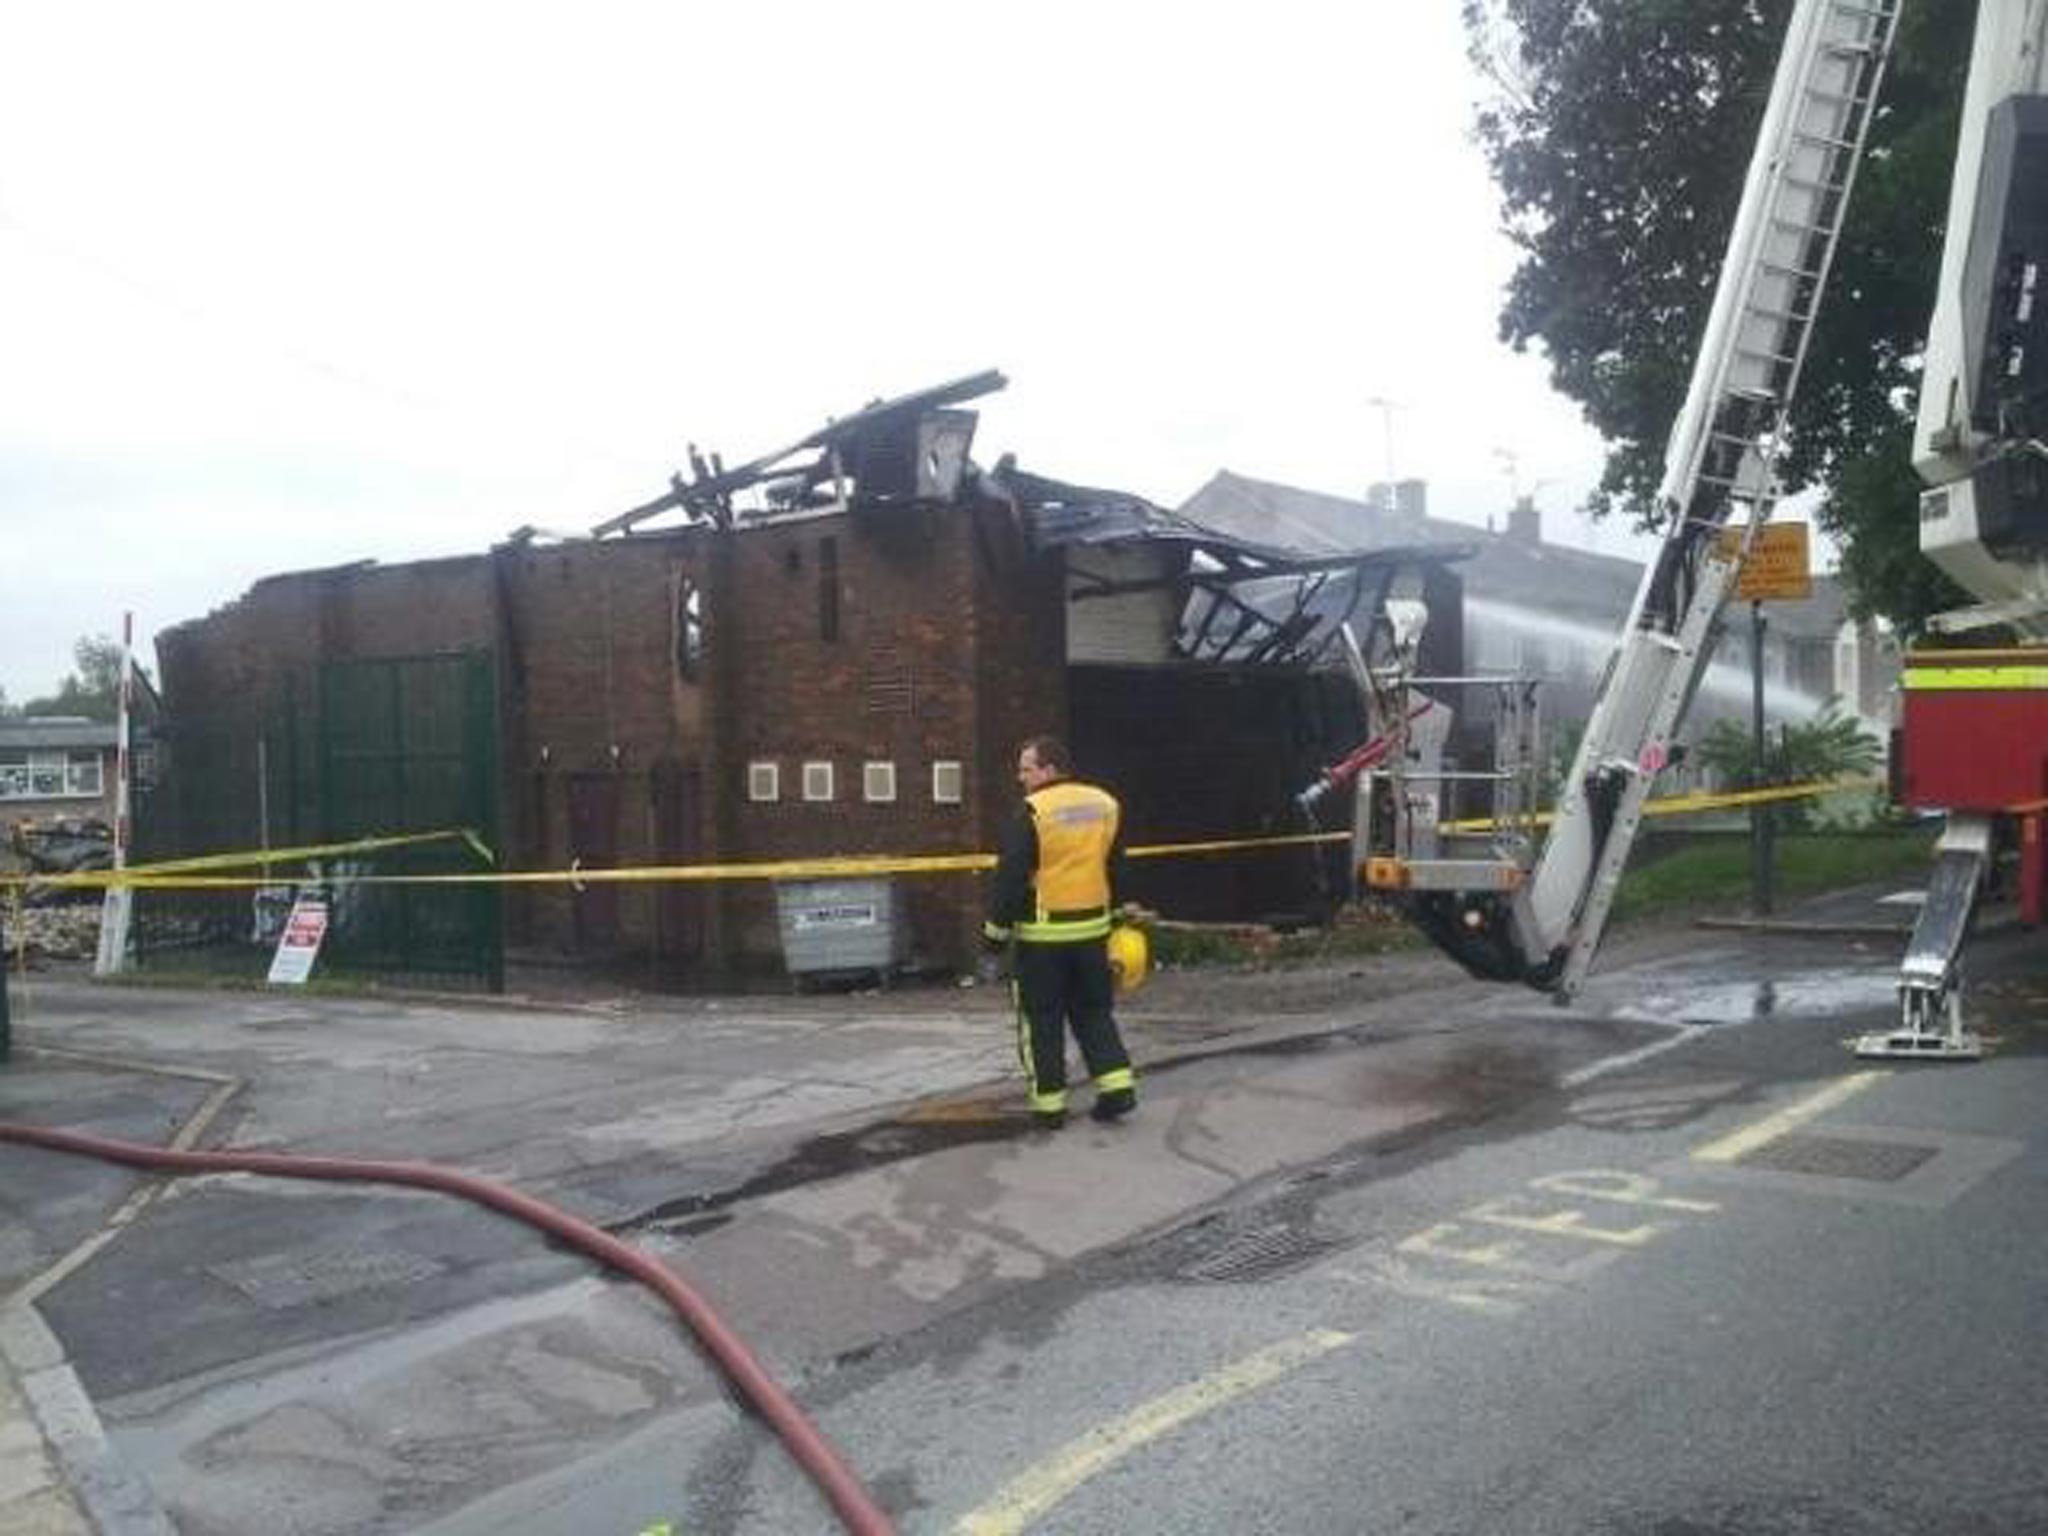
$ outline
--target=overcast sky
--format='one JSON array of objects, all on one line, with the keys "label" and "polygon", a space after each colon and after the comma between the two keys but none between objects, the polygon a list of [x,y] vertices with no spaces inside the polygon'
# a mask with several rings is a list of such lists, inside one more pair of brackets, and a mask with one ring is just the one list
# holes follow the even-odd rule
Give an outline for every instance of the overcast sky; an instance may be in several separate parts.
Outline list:
[{"label": "overcast sky", "polygon": [[1347,495],[1393,472],[1429,479],[1432,511],[1479,524],[1509,501],[1508,451],[1557,539],[1618,552],[1641,547],[1572,513],[1598,473],[1600,444],[1533,358],[1495,340],[1501,289],[1513,261],[1469,126],[1478,92],[1451,0],[1154,7],[1108,3],[713,5],[186,4],[14,6],[0,66],[0,686],[15,703],[56,686],[79,634],[115,632],[132,609],[143,660],[154,632],[233,600],[261,575],[364,558],[390,561],[484,549],[521,523],[580,530],[661,492],[693,440],[737,462],[872,400],[995,366],[1011,387],[984,402],[975,455],[1178,504],[1219,468]]}]

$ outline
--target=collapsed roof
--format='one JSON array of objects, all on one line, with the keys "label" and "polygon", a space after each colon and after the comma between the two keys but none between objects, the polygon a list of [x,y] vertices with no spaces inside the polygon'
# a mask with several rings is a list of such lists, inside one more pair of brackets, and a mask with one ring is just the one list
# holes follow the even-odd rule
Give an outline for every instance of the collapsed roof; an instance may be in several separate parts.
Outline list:
[{"label": "collapsed roof", "polygon": [[1343,624],[1362,629],[1376,619],[1401,572],[1470,558],[1472,543],[1417,544],[1306,554],[1221,533],[1129,492],[1077,485],[1019,470],[1010,454],[985,472],[969,457],[978,414],[956,407],[1006,387],[1008,380],[994,369],[869,405],[783,448],[728,469],[719,456],[689,448],[692,476],[672,475],[668,492],[592,528],[593,538],[623,533],[655,518],[680,512],[684,526],[707,525],[723,530],[825,511],[959,503],[971,497],[1008,506],[1033,548],[1071,550],[1143,547],[1165,556],[1154,575],[1115,580],[1069,566],[1074,602],[1160,590],[1183,594],[1174,647],[1180,659],[1212,663],[1313,666],[1333,660]]}]

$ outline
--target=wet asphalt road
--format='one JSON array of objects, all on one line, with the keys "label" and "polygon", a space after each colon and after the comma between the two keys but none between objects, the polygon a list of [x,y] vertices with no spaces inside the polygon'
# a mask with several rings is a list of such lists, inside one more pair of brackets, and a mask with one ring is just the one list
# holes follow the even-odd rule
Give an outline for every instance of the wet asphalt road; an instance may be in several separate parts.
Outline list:
[{"label": "wet asphalt road", "polygon": [[[2048,1355],[2047,993],[2037,940],[1979,952],[1984,1017],[2001,1037],[1998,1055],[1972,1067],[1854,1062],[1841,1036],[1886,1022],[1886,985],[1810,951],[1765,984],[1677,963],[1628,978],[1645,993],[1692,998],[1701,1030],[1667,1051],[1414,1140],[1354,1151],[1251,1190],[1208,1218],[896,1344],[836,1391],[825,1420],[908,1501],[905,1529],[937,1531],[1597,1533],[1608,1536],[1774,1536],[1778,1533],[2035,1532],[2048,1529],[2048,1475],[2036,1430]],[[814,1529],[779,1477],[757,1466],[733,1494],[679,1505],[697,1530]],[[1750,1146],[1730,1134],[1814,1104],[1826,1106]],[[1250,1388],[1233,1375],[1280,1352],[1273,1379]]]},{"label": "wet asphalt road", "polygon": [[[664,1254],[726,1309],[908,1531],[1742,1532],[2048,1529],[2048,1487],[2029,1428],[2047,1351],[2040,1053],[2048,974],[2039,938],[1994,935],[1974,953],[1977,1004],[2000,1049],[1973,1067],[1858,1063],[1840,1041],[1891,1018],[1885,946],[1712,936],[1612,965],[1573,1010],[1443,977],[1397,995],[1262,1028],[1163,1020],[1203,1046],[1150,1075],[1139,1125],[1026,1135],[1001,1084],[1004,1046],[936,1011],[819,1022],[799,1010],[716,1019],[424,1020],[393,1005],[178,1023],[188,1068],[252,1076],[235,1140],[446,1159],[541,1189]],[[427,1196],[238,1179],[181,1184],[41,1300],[120,1452],[186,1531],[685,1532],[834,1530],[812,1490],[646,1298],[504,1222]],[[79,1072],[38,1102],[132,1135],[175,1126],[205,1082]],[[50,1160],[18,1278],[92,1232],[129,1181]],[[66,1034],[83,1053],[164,1056],[162,1030],[101,1017]],[[1703,1160],[1728,1137],[1827,1093],[1841,1096],[1773,1137]]]}]

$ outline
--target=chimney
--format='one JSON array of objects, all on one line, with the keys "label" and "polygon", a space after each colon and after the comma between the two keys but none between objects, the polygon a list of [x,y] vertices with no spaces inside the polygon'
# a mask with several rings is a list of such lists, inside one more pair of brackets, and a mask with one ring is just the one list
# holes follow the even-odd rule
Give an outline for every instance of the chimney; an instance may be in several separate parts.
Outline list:
[{"label": "chimney", "polygon": [[1419,540],[1422,536],[1426,510],[1426,481],[1419,479],[1404,479],[1392,482],[1374,482],[1367,490],[1364,500],[1382,537],[1391,540]]},{"label": "chimney", "polygon": [[1506,535],[1511,540],[1531,545],[1542,544],[1540,514],[1532,495],[1519,496],[1508,513]]}]

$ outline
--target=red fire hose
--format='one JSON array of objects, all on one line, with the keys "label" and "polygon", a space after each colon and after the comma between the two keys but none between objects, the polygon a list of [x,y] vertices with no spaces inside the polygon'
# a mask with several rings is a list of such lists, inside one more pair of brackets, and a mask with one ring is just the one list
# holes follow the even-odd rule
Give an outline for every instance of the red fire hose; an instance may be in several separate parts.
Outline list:
[{"label": "red fire hose", "polygon": [[504,1184],[425,1164],[252,1152],[180,1151],[0,1121],[0,1142],[10,1141],[152,1169],[184,1173],[242,1172],[281,1177],[410,1185],[453,1194],[503,1212],[566,1241],[594,1259],[634,1277],[654,1290],[681,1316],[723,1370],[773,1428],[855,1536],[893,1536],[891,1522],[800,1409],[707,1303],[660,1262],[584,1221]]}]

